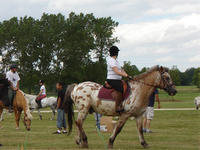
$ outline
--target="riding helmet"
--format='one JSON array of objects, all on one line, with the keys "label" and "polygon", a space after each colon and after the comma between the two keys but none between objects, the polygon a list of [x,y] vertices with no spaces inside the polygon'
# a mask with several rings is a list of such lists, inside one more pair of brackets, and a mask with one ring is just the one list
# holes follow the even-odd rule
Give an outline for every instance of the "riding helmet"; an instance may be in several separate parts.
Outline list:
[{"label": "riding helmet", "polygon": [[113,56],[118,56],[118,52],[120,51],[118,47],[116,46],[112,46],[109,50],[111,58]]},{"label": "riding helmet", "polygon": [[10,69],[18,68],[16,64],[12,64],[10,67]]},{"label": "riding helmet", "polygon": [[44,80],[39,80],[39,84],[40,83],[44,84]]}]

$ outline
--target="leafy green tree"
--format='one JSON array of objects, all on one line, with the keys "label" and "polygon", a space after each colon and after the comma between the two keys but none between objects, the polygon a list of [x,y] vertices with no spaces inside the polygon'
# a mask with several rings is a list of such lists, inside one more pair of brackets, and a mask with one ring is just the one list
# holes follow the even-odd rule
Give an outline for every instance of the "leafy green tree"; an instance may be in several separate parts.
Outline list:
[{"label": "leafy green tree", "polygon": [[131,65],[131,63],[132,62],[128,61],[129,62],[125,61],[123,67],[123,68],[127,73],[128,75],[133,76],[138,75],[140,73],[136,65]]},{"label": "leafy green tree", "polygon": [[173,66],[171,70],[170,68],[169,74],[170,73],[172,79],[175,85],[181,85],[181,80],[180,75],[181,73],[177,67],[178,66]]},{"label": "leafy green tree", "polygon": [[95,18],[93,22],[93,27],[94,25],[92,32],[94,39],[95,50],[94,48],[93,51],[94,55],[95,53],[95,58],[101,63],[105,60],[105,56],[106,57],[108,53],[108,49],[114,44],[119,41],[117,37],[113,37],[113,33],[115,29],[118,25],[118,22],[116,22],[110,17],[106,17],[104,18]]}]

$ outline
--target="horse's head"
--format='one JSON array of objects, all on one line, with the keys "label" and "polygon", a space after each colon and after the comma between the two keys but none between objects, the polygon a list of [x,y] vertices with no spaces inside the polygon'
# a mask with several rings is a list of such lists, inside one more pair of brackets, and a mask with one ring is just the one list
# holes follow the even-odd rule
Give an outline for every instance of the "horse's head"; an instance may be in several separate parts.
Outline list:
[{"label": "horse's head", "polygon": [[161,66],[160,68],[159,66],[159,70],[161,77],[161,81],[159,86],[160,88],[165,90],[170,96],[174,96],[177,92],[177,91],[174,84],[173,83],[172,79],[168,71],[169,71],[169,69]]},{"label": "horse's head", "polygon": [[31,130],[31,119],[27,116],[25,114],[24,119],[24,124],[28,132],[29,131]]}]

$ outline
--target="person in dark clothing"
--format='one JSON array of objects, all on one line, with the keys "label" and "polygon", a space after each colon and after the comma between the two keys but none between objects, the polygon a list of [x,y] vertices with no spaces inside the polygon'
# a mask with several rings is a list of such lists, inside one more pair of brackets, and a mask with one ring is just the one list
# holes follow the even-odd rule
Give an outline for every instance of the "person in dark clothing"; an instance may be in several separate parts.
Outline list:
[{"label": "person in dark clothing", "polygon": [[152,118],[153,120],[154,114],[154,108],[155,98],[158,103],[158,107],[160,110],[160,102],[158,94],[158,90],[156,88],[155,91],[153,93],[149,98],[149,103],[145,113],[144,114],[144,125],[143,132],[149,133],[153,132],[150,130],[150,125]]},{"label": "person in dark clothing", "polygon": [[[61,134],[61,133],[65,134],[67,133],[66,128],[66,123],[65,114],[64,110],[62,106],[64,101],[65,93],[65,91],[63,87],[63,83],[62,82],[58,82],[56,85],[56,89],[58,90],[57,105],[57,126],[58,130],[55,132],[53,133],[56,134]],[[62,128],[64,129],[62,132]]]}]

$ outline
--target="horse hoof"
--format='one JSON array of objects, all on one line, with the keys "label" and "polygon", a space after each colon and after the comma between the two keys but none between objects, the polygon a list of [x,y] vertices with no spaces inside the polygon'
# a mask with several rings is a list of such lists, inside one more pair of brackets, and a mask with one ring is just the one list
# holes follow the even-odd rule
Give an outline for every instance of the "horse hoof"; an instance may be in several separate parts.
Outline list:
[{"label": "horse hoof", "polygon": [[113,144],[108,144],[108,148],[107,146],[108,149],[113,149]]},{"label": "horse hoof", "polygon": [[149,148],[149,146],[146,142],[142,142],[141,144],[143,147],[144,148]]},{"label": "horse hoof", "polygon": [[88,148],[88,144],[85,143],[81,143],[80,146],[80,148]]},{"label": "horse hoof", "polygon": [[16,127],[16,130],[19,130],[19,127]]},{"label": "horse hoof", "polygon": [[75,140],[76,144],[79,145],[80,145],[80,141],[79,140]]}]

